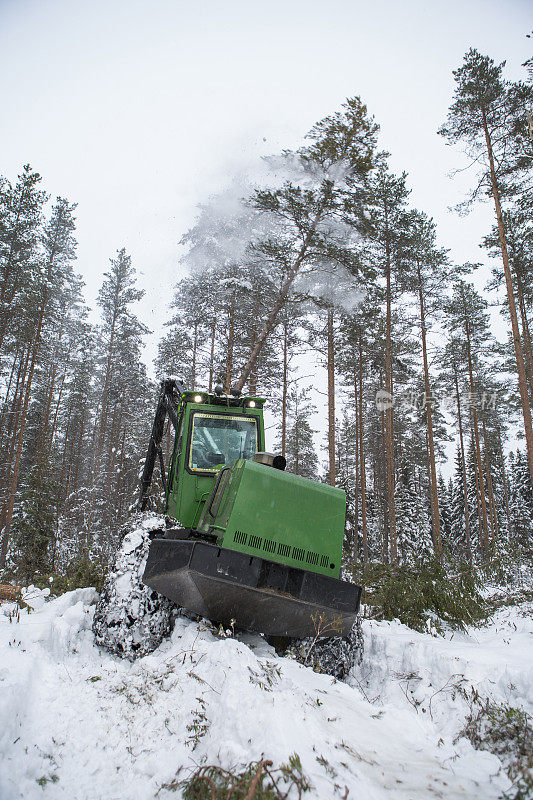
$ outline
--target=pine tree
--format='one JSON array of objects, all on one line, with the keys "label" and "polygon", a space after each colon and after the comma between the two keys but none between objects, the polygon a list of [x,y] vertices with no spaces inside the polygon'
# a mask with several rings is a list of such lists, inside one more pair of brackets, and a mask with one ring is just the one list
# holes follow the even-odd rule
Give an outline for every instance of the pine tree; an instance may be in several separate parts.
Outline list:
[{"label": "pine tree", "polygon": [[366,440],[366,430],[369,418],[376,413],[375,397],[378,386],[375,382],[381,355],[381,344],[378,333],[380,311],[379,307],[380,293],[376,291],[368,293],[364,306],[352,314],[342,313],[336,339],[336,358],[338,369],[349,393],[353,392],[353,413],[357,434],[355,446],[357,460],[354,471],[354,503],[355,529],[358,530],[359,504],[360,497],[361,526],[361,559],[368,562],[369,554],[368,532],[367,467],[368,444]]},{"label": "pine tree", "polygon": [[533,486],[533,426],[522,343],[518,323],[512,273],[509,261],[508,246],[502,204],[506,196],[511,196],[519,190],[517,183],[533,164],[533,155],[528,138],[525,105],[533,96],[533,87],[520,83],[511,83],[502,77],[504,63],[496,65],[493,60],[472,49],[465,55],[463,64],[454,74],[456,85],[454,102],[449,110],[447,123],[438,131],[452,143],[463,142],[468,155],[479,170],[479,179],[471,199],[476,199],[482,189],[493,198],[507,293],[527,448],[530,477]]},{"label": "pine tree", "polygon": [[256,243],[254,249],[256,256],[276,263],[282,276],[275,300],[264,320],[252,350],[235,387],[238,391],[242,390],[267,339],[278,324],[281,312],[297,277],[301,277],[307,267],[325,263],[331,268],[336,264],[362,278],[361,265],[354,251],[345,225],[336,236],[340,221],[348,220],[355,227],[360,226],[362,211],[360,188],[373,166],[377,127],[367,115],[367,109],[358,98],[347,100],[340,112],[317,123],[306,137],[313,143],[293,153],[286,151],[283,155],[283,161],[289,173],[302,175],[300,182],[286,181],[282,187],[272,190],[257,190],[252,200],[253,207],[279,222],[281,234]]},{"label": "pine tree", "polygon": [[404,252],[407,234],[405,208],[409,192],[406,186],[406,175],[393,176],[383,164],[372,178],[368,199],[370,208],[369,213],[370,233],[374,257],[373,264],[384,282],[385,326],[384,389],[389,398],[384,413],[384,434],[386,458],[386,477],[390,557],[393,564],[397,561],[397,532],[395,506],[394,412],[393,393],[393,294],[395,290],[394,281],[398,285],[398,274],[404,266]]},{"label": "pine tree", "polygon": [[418,560],[430,557],[433,549],[431,537],[431,524],[427,508],[412,482],[403,477],[398,482],[396,488],[396,509],[398,525],[398,540],[399,562],[405,564],[414,563]]},{"label": "pine tree", "polygon": [[135,271],[131,264],[131,259],[123,248],[117,251],[116,259],[110,259],[110,267],[98,295],[98,304],[102,310],[103,323],[101,327],[102,343],[104,347],[105,362],[97,439],[97,453],[101,452],[108,431],[110,403],[110,392],[115,395],[120,385],[120,374],[117,363],[118,340],[122,337],[122,342],[133,337],[133,346],[138,349],[140,337],[148,331],[130,311],[130,306],[143,298],[144,292],[135,288]]},{"label": "pine tree", "polygon": [[[504,212],[504,218],[510,267],[513,275],[513,280],[516,291],[524,356],[524,363],[528,385],[530,400],[533,405],[533,350],[529,319],[533,306],[533,245],[530,232],[533,192],[528,195],[523,196],[516,201],[512,209]],[[489,235],[484,238],[483,245],[495,261],[501,259],[501,252],[498,228],[494,227]],[[505,282],[504,270],[497,264],[492,270],[493,278],[487,288],[491,290],[500,288]],[[504,302],[501,314],[508,314],[508,304]],[[514,354],[509,353],[511,363]]]},{"label": "pine tree", "polygon": [[51,471],[48,465],[42,463],[33,468],[26,478],[13,521],[13,534],[16,571],[20,578],[30,582],[35,576],[53,572],[57,529],[57,486],[50,477]]},{"label": "pine tree", "polygon": [[280,341],[281,382],[280,411],[281,415],[280,430],[280,446],[282,455],[286,457],[287,420],[288,402],[291,372],[293,360],[299,352],[301,341],[298,330],[302,323],[302,316],[298,303],[293,303],[289,300],[280,315],[281,336]]},{"label": "pine tree", "polygon": [[17,328],[20,317],[26,307],[28,290],[38,277],[37,252],[43,205],[47,198],[46,193],[38,188],[42,176],[26,164],[14,187],[3,177],[0,182],[0,353],[3,357],[6,343],[6,337],[13,328]]},{"label": "pine tree", "polygon": [[456,452],[455,463],[455,469],[452,481],[450,508],[450,551],[457,558],[471,560],[471,554],[470,535],[466,532],[470,530],[471,522],[469,508],[468,497],[465,493],[465,486],[462,451],[458,445]]},{"label": "pine tree", "polygon": [[480,516],[481,548],[487,558],[489,551],[489,519],[490,509],[487,504],[485,481],[486,476],[482,458],[481,426],[479,419],[479,405],[485,389],[482,383],[483,373],[483,360],[488,351],[490,342],[490,331],[489,320],[486,312],[487,304],[471,285],[459,280],[454,287],[453,295],[446,306],[447,320],[451,333],[462,337],[461,344],[456,338],[453,358],[455,365],[461,359],[460,368],[467,379],[469,391],[469,409],[471,416],[471,422],[475,462],[474,467],[476,486],[476,502]]},{"label": "pine tree", "polygon": [[451,527],[452,517],[450,503],[450,493],[441,473],[439,473],[438,480],[439,508],[440,524],[443,546],[446,546],[449,550],[451,539]]},{"label": "pine tree", "polygon": [[5,474],[7,478],[7,492],[0,514],[0,529],[4,529],[0,557],[0,565],[5,564],[10,535],[11,522],[16,498],[30,402],[34,377],[42,355],[42,343],[49,324],[54,320],[58,302],[66,283],[71,276],[71,262],[73,258],[76,244],[73,234],[75,224],[73,213],[75,207],[62,198],[58,198],[51,215],[50,222],[45,226],[40,238],[41,250],[36,263],[38,267],[36,283],[31,284],[29,293],[33,294],[34,331],[31,343],[27,350],[26,362],[18,410],[18,429],[13,438],[13,447],[11,451],[11,461]]},{"label": "pine tree", "polygon": [[341,422],[337,427],[337,438],[336,451],[337,455],[336,472],[336,485],[346,491],[346,533],[344,545],[346,555],[350,563],[357,561],[362,550],[360,539],[358,512],[360,489],[358,478],[359,467],[358,462],[358,426],[354,415],[349,414],[345,409]]},{"label": "pine tree", "polygon": [[327,380],[327,409],[328,417],[327,444],[328,464],[326,474],[326,480],[330,485],[337,486],[336,475],[336,429],[335,409],[336,355],[337,322],[332,304],[317,300],[315,302],[316,307],[315,312],[307,318],[305,325],[308,335],[308,342],[310,347],[318,356],[318,363],[326,368]]},{"label": "pine tree", "polygon": [[416,295],[418,303],[418,311],[421,339],[424,382],[424,398],[428,456],[429,456],[429,480],[432,516],[432,535],[437,555],[441,550],[441,541],[439,500],[434,435],[434,393],[432,389],[429,371],[428,340],[427,341],[428,328],[440,305],[443,292],[449,279],[449,272],[446,252],[436,247],[436,228],[433,222],[420,212],[412,211],[409,216],[410,234],[407,248],[411,256],[411,265],[402,271],[401,278],[406,288]]},{"label": "pine tree", "polygon": [[533,494],[529,480],[527,458],[526,454],[518,450],[510,455],[510,509],[512,524],[511,543],[514,547],[523,549],[531,555],[531,544],[533,533]]},{"label": "pine tree", "polygon": [[[315,409],[309,399],[310,389],[299,389],[296,384],[288,391],[286,447],[287,470],[297,475],[316,480],[318,469],[318,460],[313,439],[314,431],[311,426],[310,419]],[[275,448],[280,449],[279,440]],[[281,430],[278,426],[278,433],[281,434]]]},{"label": "pine tree", "polygon": [[111,261],[98,296],[98,303],[102,310],[102,324],[99,331],[100,371],[97,380],[99,407],[93,430],[93,457],[91,486],[97,487],[93,498],[94,530],[99,533],[99,544],[104,560],[112,549],[114,537],[128,509],[138,482],[137,472],[139,454],[144,450],[149,432],[148,406],[152,401],[152,387],[146,376],[146,369],[141,360],[142,338],[148,331],[135,314],[134,306],[145,293],[135,287],[135,272],[130,258],[122,247]]}]

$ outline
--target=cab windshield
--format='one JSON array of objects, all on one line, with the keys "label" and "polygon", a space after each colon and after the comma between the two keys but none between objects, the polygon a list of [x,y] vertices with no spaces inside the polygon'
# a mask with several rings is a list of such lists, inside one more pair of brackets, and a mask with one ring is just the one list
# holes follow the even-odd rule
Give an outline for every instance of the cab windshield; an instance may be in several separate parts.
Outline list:
[{"label": "cab windshield", "polygon": [[220,465],[230,466],[240,458],[251,459],[257,450],[257,427],[255,417],[229,416],[196,412],[193,416],[192,430],[189,454],[188,465],[191,470],[209,471]]}]

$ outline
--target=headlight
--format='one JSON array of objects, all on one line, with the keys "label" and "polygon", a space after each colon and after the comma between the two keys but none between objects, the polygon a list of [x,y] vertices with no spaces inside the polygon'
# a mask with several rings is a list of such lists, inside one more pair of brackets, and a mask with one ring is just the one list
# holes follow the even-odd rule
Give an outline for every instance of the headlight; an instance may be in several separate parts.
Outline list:
[{"label": "headlight", "polygon": [[203,396],[198,394],[195,394],[193,398],[194,402],[199,403],[201,403],[203,400]]},{"label": "headlight", "polygon": [[256,404],[254,400],[250,400],[248,404],[249,407],[251,408],[255,408],[256,406]]}]

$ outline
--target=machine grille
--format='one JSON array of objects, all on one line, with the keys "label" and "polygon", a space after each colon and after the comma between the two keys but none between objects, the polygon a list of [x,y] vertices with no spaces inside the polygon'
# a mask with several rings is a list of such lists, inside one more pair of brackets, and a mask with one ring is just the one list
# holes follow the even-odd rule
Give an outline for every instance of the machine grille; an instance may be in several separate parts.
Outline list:
[{"label": "machine grille", "polygon": [[277,549],[277,554],[286,558],[290,557],[296,560],[315,566],[328,567],[330,562],[329,556],[325,555],[321,555],[312,551],[306,551],[304,548],[292,546],[287,544],[263,538],[253,534],[248,534],[240,530],[236,530],[233,536],[233,540],[238,544],[258,550],[262,548],[266,553],[275,554]]},{"label": "machine grille", "polygon": [[239,530],[236,530],[233,537],[235,542],[242,545],[246,545],[248,537],[246,533]]}]

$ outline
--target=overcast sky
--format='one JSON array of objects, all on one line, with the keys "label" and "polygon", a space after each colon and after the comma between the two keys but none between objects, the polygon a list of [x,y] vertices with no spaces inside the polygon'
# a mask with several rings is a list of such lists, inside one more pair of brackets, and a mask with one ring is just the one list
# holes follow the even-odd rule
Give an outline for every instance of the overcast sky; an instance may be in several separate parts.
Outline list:
[{"label": "overcast sky", "polygon": [[44,189],[78,203],[78,268],[87,283],[87,301],[93,304],[109,259],[121,245],[131,254],[146,293],[140,316],[155,331],[147,348],[147,360],[153,357],[173,285],[180,272],[178,242],[194,219],[196,204],[223,187],[234,173],[253,166],[261,156],[301,144],[303,135],[317,120],[339,109],[346,96],[360,95],[381,127],[380,146],[392,152],[391,169],[408,172],[413,204],[436,219],[440,241],[458,261],[486,259],[477,244],[490,225],[491,207],[483,207],[465,219],[447,210],[461,199],[472,178],[463,175],[452,181],[446,175],[462,163],[460,152],[447,146],[435,131],[444,122],[454,86],[452,73],[471,46],[507,64],[506,76],[515,79],[525,76],[520,64],[531,55],[531,3],[524,0],[373,0],[267,0],[196,0],[0,0],[0,173],[13,180],[26,161],[42,174]]}]

